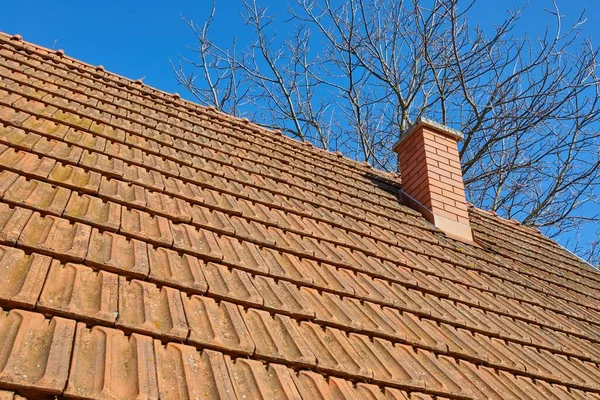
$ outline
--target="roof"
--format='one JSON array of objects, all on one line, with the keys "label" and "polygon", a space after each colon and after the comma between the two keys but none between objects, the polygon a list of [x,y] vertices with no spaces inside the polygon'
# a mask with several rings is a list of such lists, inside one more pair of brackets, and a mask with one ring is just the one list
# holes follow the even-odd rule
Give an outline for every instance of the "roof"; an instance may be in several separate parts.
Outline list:
[{"label": "roof", "polygon": [[65,56],[63,52],[48,50],[2,33],[0,43],[0,361],[0,398],[55,396],[100,399],[116,398],[413,399],[600,399],[600,274],[539,232],[472,207],[470,219],[477,245],[469,245],[444,236],[401,200],[400,183],[395,176],[296,141],[243,120],[186,101]]}]

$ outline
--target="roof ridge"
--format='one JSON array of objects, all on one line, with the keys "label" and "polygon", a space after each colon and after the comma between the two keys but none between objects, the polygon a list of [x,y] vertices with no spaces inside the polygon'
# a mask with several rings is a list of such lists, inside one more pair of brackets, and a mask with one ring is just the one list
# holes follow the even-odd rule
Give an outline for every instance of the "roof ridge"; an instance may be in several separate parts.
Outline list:
[{"label": "roof ridge", "polygon": [[[61,59],[66,59],[75,64],[79,64],[86,67],[94,69],[102,68],[102,72],[133,84],[139,85],[162,96],[169,97],[175,97],[175,100],[182,101],[183,105],[193,109],[199,109],[203,112],[210,111],[216,114],[212,116],[222,120],[235,120],[240,124],[247,124],[260,133],[267,133],[270,139],[282,140],[287,140],[298,145],[305,145],[309,143],[316,151],[324,152],[330,156],[340,158],[336,152],[320,148],[313,145],[309,142],[305,142],[299,140],[282,134],[280,128],[269,128],[244,117],[238,117],[217,109],[213,106],[205,106],[190,100],[184,99],[177,93],[170,93],[150,85],[148,85],[139,80],[135,80],[111,71],[106,70],[102,65],[96,66],[85,62],[79,59],[67,55],[65,51],[61,49],[54,50],[25,40],[20,34],[10,34],[0,31],[0,38],[11,43],[18,42],[25,44],[34,48],[38,51],[46,52],[57,56]],[[342,155],[343,159],[348,163],[354,164],[355,167],[364,168],[366,164],[368,168],[386,175],[392,175],[393,173],[377,169],[370,165],[350,158]]]},{"label": "roof ridge", "polygon": [[[181,101],[201,110],[203,114],[209,118],[215,118],[226,123],[231,123],[231,119],[238,119],[238,126],[243,126],[248,129],[248,124],[253,125],[252,132],[261,132],[265,134],[255,138],[258,140],[267,140],[272,142],[278,140],[283,140],[287,141],[289,151],[300,152],[306,151],[305,142],[301,142],[293,138],[276,134],[273,135],[268,129],[256,124],[247,122],[243,119],[229,117],[228,114],[222,112],[218,115],[214,115],[206,112],[208,108],[186,100]],[[342,169],[348,171],[350,175],[363,171],[368,168],[368,170],[378,174],[376,178],[386,179],[390,180],[390,184],[399,184],[396,178],[393,174],[378,170],[372,167],[366,167],[363,163],[346,158],[344,158],[345,164],[340,164],[332,160],[327,160],[328,164]],[[314,159],[315,151],[323,152],[330,157],[340,158],[330,151],[311,146],[314,150],[302,155]],[[116,76],[120,79],[124,79],[133,85],[128,85],[128,88],[135,88],[135,82],[126,78],[121,78],[118,75],[107,72],[103,70],[105,73]],[[177,106],[182,106],[170,99],[166,99],[167,104],[174,104]],[[352,186],[352,190],[364,190],[363,188]],[[409,208],[402,210],[396,210],[407,214]],[[78,62],[76,59],[75,62],[89,67],[89,64]],[[297,160],[305,162],[301,158],[295,157]],[[94,75],[94,72],[88,71],[83,71]],[[146,85],[146,89],[155,90]],[[66,65],[65,68],[72,69]],[[210,127],[203,127],[206,129],[210,129]],[[65,59],[61,55],[60,59]],[[254,140],[247,139],[249,142]],[[343,193],[345,190],[340,189]],[[10,42],[9,43],[14,45],[14,43]],[[28,45],[30,43],[24,42]],[[122,86],[117,83],[116,85]],[[284,155],[289,156],[289,154]]]}]

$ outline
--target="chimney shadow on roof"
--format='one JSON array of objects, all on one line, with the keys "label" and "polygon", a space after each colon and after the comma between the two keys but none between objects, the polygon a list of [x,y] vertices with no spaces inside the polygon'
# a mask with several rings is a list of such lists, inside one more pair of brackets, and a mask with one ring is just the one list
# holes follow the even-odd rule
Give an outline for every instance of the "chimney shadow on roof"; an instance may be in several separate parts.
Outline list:
[{"label": "chimney shadow on roof", "polygon": [[371,172],[367,172],[362,175],[365,177],[374,185],[388,193],[393,194],[397,199],[399,204],[403,204],[402,197],[403,199],[400,182],[385,177]]},{"label": "chimney shadow on roof", "polygon": [[397,200],[398,204],[406,209],[411,209],[415,216],[421,216],[430,223],[433,219],[433,215],[430,210],[414,199],[407,195],[402,190],[402,186],[400,182],[369,172],[362,174],[380,189],[394,195]]}]

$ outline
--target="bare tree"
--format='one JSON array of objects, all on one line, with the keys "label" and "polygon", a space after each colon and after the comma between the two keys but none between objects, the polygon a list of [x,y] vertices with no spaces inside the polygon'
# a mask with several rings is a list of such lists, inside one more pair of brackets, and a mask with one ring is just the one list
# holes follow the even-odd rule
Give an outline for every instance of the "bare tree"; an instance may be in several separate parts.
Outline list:
[{"label": "bare tree", "polygon": [[[298,0],[289,6],[288,33],[275,35],[274,20],[256,0],[244,0],[242,14],[251,35],[247,47],[238,52],[235,40],[230,47],[218,47],[209,35],[215,12],[215,5],[203,26],[186,21],[198,40],[190,49],[194,57],[183,58],[174,67],[178,80],[201,102],[232,114],[247,116],[283,130],[286,134],[347,155],[388,171],[397,168],[395,155],[390,151],[393,143],[421,114],[463,131],[465,138],[460,149],[468,198],[476,205],[541,229],[550,236],[574,234],[582,225],[599,223],[600,149],[600,124],[598,50],[581,35],[584,14],[566,30],[555,2],[546,12],[552,19],[543,36],[535,38],[515,34],[524,9],[509,11],[506,19],[486,30],[468,21],[475,0],[417,0]],[[596,244],[587,255],[591,262],[598,262],[600,250]]]}]

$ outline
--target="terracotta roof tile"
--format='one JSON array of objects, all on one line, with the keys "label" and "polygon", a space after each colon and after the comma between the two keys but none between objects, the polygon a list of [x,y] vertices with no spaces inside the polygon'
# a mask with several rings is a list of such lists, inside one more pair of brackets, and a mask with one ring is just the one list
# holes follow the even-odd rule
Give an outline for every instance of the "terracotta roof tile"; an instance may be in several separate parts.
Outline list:
[{"label": "terracotta roof tile", "polygon": [[105,202],[98,198],[87,195],[80,195],[74,192],[70,197],[63,214],[67,218],[86,223],[104,230],[115,231],[119,230],[122,211],[121,205],[109,201]]},{"label": "terracotta roof tile", "polygon": [[20,307],[30,309],[34,307],[36,303],[45,280],[51,260],[49,257],[38,254],[27,254],[20,250],[12,247],[0,246],[0,274],[3,278],[3,283],[0,287],[0,300],[5,306],[16,307]]},{"label": "terracotta roof tile", "polygon": [[5,203],[0,203],[0,243],[11,245],[15,245],[22,231],[32,214],[30,210],[18,207],[11,207]]},{"label": "terracotta roof tile", "polygon": [[232,235],[235,233],[235,229],[227,215],[219,211],[210,210],[209,208],[197,205],[194,205],[191,209],[192,220],[195,225],[207,227],[214,231],[227,235]]},{"label": "terracotta roof tile", "polygon": [[44,157],[39,157],[34,154],[19,150],[18,151],[12,148],[4,149],[0,148],[0,166],[4,169],[6,169],[32,177],[45,179],[49,175],[57,161]]},{"label": "terracotta roof tile", "polygon": [[61,264],[58,260],[54,260],[51,265],[37,304],[37,310],[101,324],[114,324],[118,313],[118,275],[102,271],[95,271],[83,265],[70,263]]},{"label": "terracotta roof tile", "polygon": [[218,244],[216,235],[212,232],[203,229],[199,229],[187,224],[177,224],[171,223],[171,230],[174,242],[173,243],[173,247],[178,250],[197,256],[203,259],[219,261],[223,259],[223,254]]},{"label": "terracotta roof tile", "polygon": [[319,293],[317,290],[311,288],[303,287],[299,290],[315,312],[315,316],[314,321],[321,323],[325,323],[332,326],[336,326],[345,329],[360,329],[360,322],[352,313],[344,299],[335,294],[324,292]]},{"label": "terracotta roof tile", "polygon": [[34,212],[21,232],[17,243],[24,248],[65,259],[79,262],[83,261],[86,255],[92,229],[90,226],[79,223],[71,224],[68,220],[49,215],[42,217],[39,212]]},{"label": "terracotta roof tile", "polygon": [[219,236],[218,241],[219,246],[223,253],[223,263],[253,272],[257,272],[268,273],[268,267],[262,257],[259,247],[253,243],[239,240],[236,238],[225,236]]},{"label": "terracotta roof tile", "polygon": [[186,340],[189,330],[186,320],[180,291],[166,286],[159,289],[154,284],[137,280],[128,281],[125,277],[120,276],[119,283],[118,317],[116,321],[116,326],[122,329],[144,333],[172,340]]},{"label": "terracotta roof tile", "polygon": [[146,191],[146,196],[147,200],[146,209],[151,213],[169,218],[175,221],[190,222],[193,214],[193,209],[189,203],[179,198],[175,198],[165,194],[150,191]]},{"label": "terracotta roof tile", "polygon": [[[31,377],[15,386],[0,379],[0,385],[25,395],[62,394],[68,376],[67,396],[89,398],[142,398],[215,397],[263,397],[373,399],[560,398],[599,398],[600,328],[600,275],[538,232],[473,207],[469,210],[472,229],[482,248],[458,243],[438,232],[416,211],[403,204],[397,177],[293,140],[243,120],[197,105],[66,57],[63,52],[44,49],[0,33],[0,270],[9,278],[0,289],[0,305],[13,309],[0,320],[22,321],[20,309],[29,308],[50,316],[42,326],[80,323],[75,342],[67,340],[55,351],[75,351],[71,362],[61,363],[63,386],[39,384]],[[54,333],[34,328],[46,345]],[[5,361],[18,362],[17,350],[9,348]],[[44,359],[46,350],[25,349]]]},{"label": "terracotta roof tile", "polygon": [[2,340],[0,344],[1,351],[5,358],[0,371],[0,384],[5,387],[30,390],[47,394],[61,394],[66,382],[69,371],[69,363],[75,325],[74,321],[56,317],[45,319],[43,315],[15,309],[8,312],[4,311],[0,312],[0,329]]},{"label": "terracotta roof tile", "polygon": [[59,216],[61,216],[71,195],[71,190],[65,188],[54,186],[45,182],[33,179],[28,180],[23,176],[19,176],[7,189],[4,193],[3,200],[10,203],[42,212]]},{"label": "terracotta roof tile", "polygon": [[258,361],[239,358],[234,361],[226,356],[225,358],[233,386],[236,394],[238,398],[254,398],[277,399],[301,399],[292,379],[292,372],[288,369],[281,365],[273,364],[264,365]]},{"label": "terracotta roof tile", "polygon": [[129,239],[124,236],[110,232],[102,232],[95,228],[92,231],[86,258],[86,263],[99,268],[133,277],[141,277],[145,278],[149,272],[148,247],[147,243],[134,239]]},{"label": "terracotta roof tile", "polygon": [[116,179],[107,179],[106,177],[102,177],[98,194],[101,198],[105,198],[127,206],[138,207],[146,207],[146,192],[143,187],[136,185],[132,185]]},{"label": "terracotta roof tile", "polygon": [[67,143],[52,139],[42,138],[31,148],[33,152],[51,157],[63,162],[76,164],[80,160],[83,150],[79,147],[67,144]]},{"label": "terracotta roof tile", "polygon": [[189,298],[183,296],[183,301],[187,319],[190,326],[190,333],[188,342],[192,344],[239,354],[250,355],[254,353],[255,347],[241,313],[244,312],[239,307],[231,303],[223,301],[217,303],[212,298],[194,295]]},{"label": "terracotta roof tile", "polygon": [[2,196],[6,191],[19,177],[19,175],[10,171],[5,170],[0,172],[0,196]]},{"label": "terracotta roof tile", "polygon": [[73,355],[68,383],[65,392],[67,396],[74,397],[100,399],[135,397],[149,399],[158,399],[158,390],[153,343],[152,338],[134,333],[126,337],[122,331],[100,326],[95,326],[89,329],[82,323],[78,323],[73,349]]},{"label": "terracotta roof tile", "polygon": [[203,269],[208,285],[208,294],[217,298],[235,301],[251,306],[262,306],[263,299],[253,284],[250,275],[246,272],[235,269],[230,269],[223,265],[210,262]]},{"label": "terracotta roof tile", "polygon": [[304,340],[317,359],[317,370],[355,379],[358,378],[365,378],[369,379],[373,377],[373,371],[370,366],[365,364],[365,362],[350,343],[345,333],[337,329],[327,327],[323,329],[318,325],[308,322],[300,322],[300,331]]},{"label": "terracotta roof tile", "polygon": [[302,260],[295,256],[290,254],[280,252],[269,248],[264,247],[260,249],[263,261],[266,263],[270,275],[277,278],[285,278],[293,281],[305,283],[309,285],[313,283],[314,275],[309,267],[306,266],[307,263],[314,263],[309,260]]},{"label": "terracotta roof tile", "polygon": [[155,282],[181,288],[188,292],[203,294],[207,291],[208,287],[203,270],[206,267],[203,261],[187,254],[182,255],[172,250],[148,245],[149,272],[148,279]]},{"label": "terracotta roof tile", "polygon": [[[106,138],[99,137],[88,132],[86,127],[84,130],[75,129],[71,128],[66,133],[62,139],[67,142],[84,148],[90,150],[94,151],[103,152],[107,144]],[[66,116],[67,118],[71,116],[76,120],[75,123],[80,122],[78,117],[74,114],[70,114],[66,115],[60,110],[56,112]]]},{"label": "terracotta roof tile", "polygon": [[395,347],[390,342],[379,339],[373,339],[373,342],[366,336],[354,334],[349,334],[349,342],[361,357],[367,367],[373,371],[373,378],[380,382],[397,385],[398,384],[405,386],[412,390],[424,389],[427,383],[431,382],[426,378],[431,378],[424,369],[417,364],[414,359],[407,350],[412,351],[412,349],[399,345]]},{"label": "terracotta roof tile", "polygon": [[175,343],[169,343],[165,346],[161,345],[159,341],[155,341],[154,346],[159,394],[161,399],[173,400],[185,398],[204,399],[214,399],[235,400],[236,396],[229,375],[223,354],[206,349],[199,353],[195,348]]},{"label": "terracotta roof tile", "polygon": [[256,347],[254,355],[275,362],[283,362],[288,361],[300,366],[313,367],[316,365],[316,359],[300,334],[297,323],[289,317],[277,314],[271,315],[265,311],[253,309],[247,309],[244,314],[244,320],[249,330]]},{"label": "terracotta roof tile", "polygon": [[121,215],[121,219],[120,232],[125,235],[129,236],[160,246],[170,247],[173,243],[173,238],[170,227],[169,220],[161,216],[153,216],[148,213],[134,209],[129,209],[123,208]]},{"label": "terracotta roof tile", "polygon": [[79,165],[83,168],[101,173],[103,175],[111,177],[122,178],[124,171],[124,162],[120,159],[108,156],[108,155],[92,151],[85,149],[82,153],[80,158],[78,161]]},{"label": "terracotta roof tile", "polygon": [[253,284],[264,299],[263,308],[270,311],[278,312],[287,314],[297,318],[311,318],[315,316],[315,312],[296,286],[290,282],[284,281],[276,281],[271,278],[262,276],[256,276],[252,281]]}]

